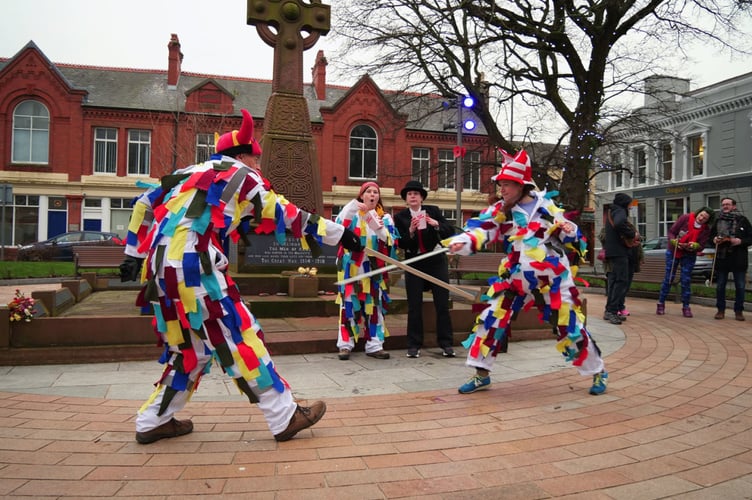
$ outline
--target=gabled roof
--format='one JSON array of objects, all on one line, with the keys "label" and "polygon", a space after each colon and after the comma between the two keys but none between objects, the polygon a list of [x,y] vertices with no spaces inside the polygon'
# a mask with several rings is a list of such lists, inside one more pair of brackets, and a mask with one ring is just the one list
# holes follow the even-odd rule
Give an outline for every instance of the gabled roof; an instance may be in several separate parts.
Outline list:
[{"label": "gabled roof", "polygon": [[186,96],[187,96],[196,91],[207,86],[207,85],[211,84],[218,88],[222,92],[231,97],[233,96],[229,91],[220,84],[213,78],[208,78],[201,81],[193,87],[186,90]]},{"label": "gabled roof", "polygon": [[73,90],[80,91],[87,91],[84,87],[77,86],[74,82],[71,82],[59,68],[56,64],[49,60],[42,50],[32,41],[30,41],[12,57],[6,60],[0,59],[0,74],[8,67],[12,66],[13,62],[17,61],[26,52],[30,50],[35,52],[43,61],[45,65],[61,83],[63,85]]},{"label": "gabled roof", "polygon": [[[9,59],[0,58],[0,71],[10,64],[25,50],[32,48],[38,51],[49,63],[49,68],[72,87],[89,93],[82,105],[86,107],[158,111],[162,112],[185,111],[186,95],[210,81],[234,98],[234,112],[240,117],[240,109],[246,108],[254,117],[264,117],[267,102],[272,92],[272,82],[268,80],[182,72],[176,86],[172,88],[167,84],[167,70],[152,70],[105,67],[51,63],[31,40],[21,51]],[[397,113],[407,114],[407,129],[435,132],[445,132],[444,123],[451,119],[446,113],[441,111],[444,98],[438,95],[405,94],[379,90],[381,94]],[[308,105],[311,122],[322,123],[320,108],[334,108],[353,88],[327,84],[324,100],[318,100],[313,85],[309,83],[304,85],[303,93]],[[473,135],[486,135],[482,125]],[[366,74],[360,81],[373,81]]]}]

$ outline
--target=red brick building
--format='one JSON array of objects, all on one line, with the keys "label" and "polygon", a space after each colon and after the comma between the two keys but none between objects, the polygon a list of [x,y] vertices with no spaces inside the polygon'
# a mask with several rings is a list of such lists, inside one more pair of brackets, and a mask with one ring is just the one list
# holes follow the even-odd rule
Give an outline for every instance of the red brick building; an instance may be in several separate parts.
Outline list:
[{"label": "red brick building", "polygon": [[[174,34],[168,44],[167,71],[55,64],[31,41],[11,58],[0,58],[0,185],[11,186],[13,196],[4,207],[3,240],[6,245],[26,244],[72,230],[87,229],[125,233],[130,213],[130,200],[148,185],[176,168],[203,161],[213,152],[214,134],[239,128],[242,107],[255,117],[257,139],[263,138],[265,106],[272,91],[272,81],[181,72],[180,42]],[[312,82],[304,86],[320,170],[325,214],[331,216],[356,194],[363,181],[374,180],[380,184],[386,209],[399,210],[404,206],[398,192],[410,178],[420,179],[429,190],[429,203],[440,206],[450,220],[456,217],[455,161],[456,129],[445,126],[456,121],[456,110],[442,106],[445,99],[437,95],[408,95],[381,90],[367,74],[350,87],[329,85],[326,80],[326,60],[320,51],[312,71]],[[493,190],[490,178],[495,171],[493,153],[482,127],[472,133],[464,132],[463,188],[460,201],[463,220],[482,207]]]}]

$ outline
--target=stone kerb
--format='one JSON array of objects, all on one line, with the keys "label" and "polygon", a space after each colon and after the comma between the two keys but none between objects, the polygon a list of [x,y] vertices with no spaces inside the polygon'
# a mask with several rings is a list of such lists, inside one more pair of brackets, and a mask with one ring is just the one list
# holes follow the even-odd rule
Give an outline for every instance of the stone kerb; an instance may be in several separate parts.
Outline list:
[{"label": "stone kerb", "polygon": [[65,287],[55,290],[44,290],[32,292],[31,296],[38,302],[42,302],[49,313],[50,316],[58,316],[64,311],[76,304],[76,298],[69,287]]}]

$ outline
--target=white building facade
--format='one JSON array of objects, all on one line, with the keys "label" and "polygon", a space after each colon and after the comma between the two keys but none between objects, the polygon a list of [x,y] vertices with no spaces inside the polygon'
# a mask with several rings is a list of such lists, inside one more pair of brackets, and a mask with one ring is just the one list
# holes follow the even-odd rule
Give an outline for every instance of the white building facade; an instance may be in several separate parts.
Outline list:
[{"label": "white building facade", "polygon": [[621,132],[619,148],[610,150],[607,171],[595,176],[596,232],[604,225],[602,217],[617,193],[624,192],[634,199],[630,212],[632,221],[646,240],[666,235],[672,223],[681,215],[704,206],[719,210],[721,198],[728,196],[736,200],[738,209],[748,217],[752,217],[752,72],[698,90],[690,91],[688,80],[670,77],[653,77],[645,80],[646,105],[635,113],[641,117],[643,126],[631,126],[628,132]]}]

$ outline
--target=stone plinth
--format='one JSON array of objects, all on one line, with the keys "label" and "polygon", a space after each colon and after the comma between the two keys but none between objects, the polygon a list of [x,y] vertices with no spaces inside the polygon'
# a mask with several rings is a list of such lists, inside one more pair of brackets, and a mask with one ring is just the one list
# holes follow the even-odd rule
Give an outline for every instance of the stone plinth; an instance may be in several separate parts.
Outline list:
[{"label": "stone plinth", "polygon": [[288,280],[288,295],[292,297],[316,297],[318,294],[318,279],[314,276],[290,276]]}]

